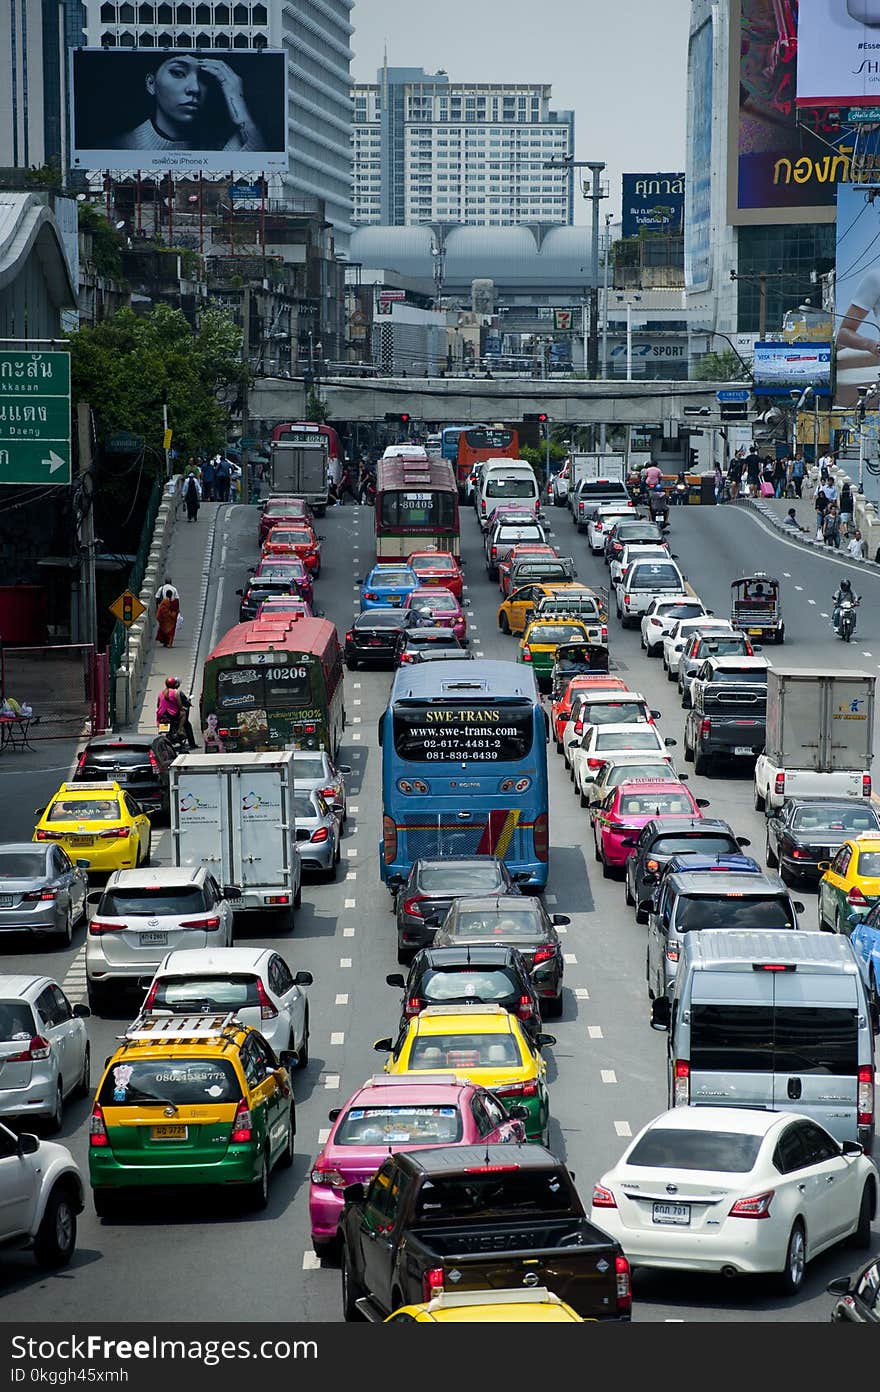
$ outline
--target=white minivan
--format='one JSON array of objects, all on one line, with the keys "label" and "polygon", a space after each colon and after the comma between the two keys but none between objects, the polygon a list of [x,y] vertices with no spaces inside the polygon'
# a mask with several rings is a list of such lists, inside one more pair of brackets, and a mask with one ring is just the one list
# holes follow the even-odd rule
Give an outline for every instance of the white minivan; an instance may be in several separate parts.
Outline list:
[{"label": "white minivan", "polygon": [[511,460],[491,460],[486,463],[480,482],[476,505],[477,516],[482,530],[487,531],[495,510],[502,503],[512,502],[531,508],[537,516],[540,509],[539,487],[533,470],[528,463]]}]

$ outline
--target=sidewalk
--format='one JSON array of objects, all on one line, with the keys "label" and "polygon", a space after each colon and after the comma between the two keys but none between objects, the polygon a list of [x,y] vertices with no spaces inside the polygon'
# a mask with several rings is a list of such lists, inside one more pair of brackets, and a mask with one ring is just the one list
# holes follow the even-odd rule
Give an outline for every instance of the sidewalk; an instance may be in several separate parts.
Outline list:
[{"label": "sidewalk", "polygon": [[[816,515],[813,503],[818,475],[804,478],[802,499],[744,498],[741,494],[736,502],[723,504],[726,508],[744,506],[758,512],[781,536],[814,551],[830,556],[835,556],[853,565],[864,565],[867,569],[877,568],[875,562],[869,557],[860,562],[849,556],[846,550],[847,539],[842,537],[839,550],[816,539]],[[783,522],[792,506],[795,510],[797,521],[804,530],[799,531]]]},{"label": "sidewalk", "polygon": [[[183,626],[179,625],[171,648],[166,649],[155,640],[139,694],[139,709],[135,713],[136,728],[142,733],[154,733],[156,729],[156,705],[167,676],[178,676],[183,690],[193,699],[195,720],[197,725],[197,703],[194,689],[199,645],[210,574],[217,515],[228,503],[201,503],[197,521],[190,524],[182,514],[175,521],[164,576],[179,592]],[[200,731],[194,726],[197,742],[201,745]]]}]

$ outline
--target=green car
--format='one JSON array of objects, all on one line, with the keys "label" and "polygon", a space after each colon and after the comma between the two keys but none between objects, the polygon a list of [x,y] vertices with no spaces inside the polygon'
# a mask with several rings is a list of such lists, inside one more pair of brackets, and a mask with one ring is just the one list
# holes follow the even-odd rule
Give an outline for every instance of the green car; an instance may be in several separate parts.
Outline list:
[{"label": "green car", "polygon": [[569,643],[590,642],[590,634],[585,623],[567,618],[543,617],[533,619],[528,623],[518,649],[517,662],[530,664],[535,675],[540,690],[550,690],[552,672],[558,647]]}]

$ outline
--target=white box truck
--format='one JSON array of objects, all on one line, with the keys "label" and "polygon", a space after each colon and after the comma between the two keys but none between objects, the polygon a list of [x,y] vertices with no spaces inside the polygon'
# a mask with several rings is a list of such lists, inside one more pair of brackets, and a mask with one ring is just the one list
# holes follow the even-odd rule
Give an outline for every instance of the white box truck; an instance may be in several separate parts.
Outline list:
[{"label": "white box truck", "polygon": [[570,457],[568,484],[568,499],[570,507],[579,484],[583,481],[595,483],[600,480],[612,482],[626,482],[625,457],[623,453],[605,452],[574,452]]},{"label": "white box truck", "polygon": [[757,811],[777,809],[787,797],[849,797],[870,799],[872,791],[871,767],[873,752],[874,701],[875,675],[856,670],[830,674],[816,670],[770,667],[767,672],[767,706],[765,750],[756,761],[754,777],[754,804]]},{"label": "white box truck", "polygon": [[328,503],[329,463],[326,441],[316,433],[314,440],[298,441],[284,439],[272,445],[271,456],[271,493],[304,498],[309,502],[316,516],[323,516]]},{"label": "white box truck", "polygon": [[177,757],[170,769],[171,822],[175,866],[206,866],[224,890],[237,886],[239,894],[229,900],[235,910],[256,910],[287,914],[291,928],[301,897],[301,865],[297,849],[294,807],[294,751],[216,755],[190,754]]}]

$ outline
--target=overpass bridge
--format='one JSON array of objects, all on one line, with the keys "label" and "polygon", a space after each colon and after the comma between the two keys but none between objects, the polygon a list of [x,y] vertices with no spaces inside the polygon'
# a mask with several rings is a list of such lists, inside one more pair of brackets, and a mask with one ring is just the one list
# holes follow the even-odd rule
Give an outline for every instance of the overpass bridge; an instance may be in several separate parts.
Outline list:
[{"label": "overpass bridge", "polygon": [[[500,421],[514,423],[527,413],[546,412],[553,424],[659,425],[666,421],[681,422],[702,412],[706,424],[721,423],[716,391],[738,387],[751,390],[751,383],[666,381],[658,380],[632,382],[567,379],[545,380],[521,378],[382,378],[331,377],[318,382],[319,395],[326,401],[330,420],[344,422],[381,422],[386,413],[408,414],[418,421],[470,423]],[[279,421],[303,419],[307,392],[303,379],[258,378],[250,392],[248,409],[251,420]]]}]

